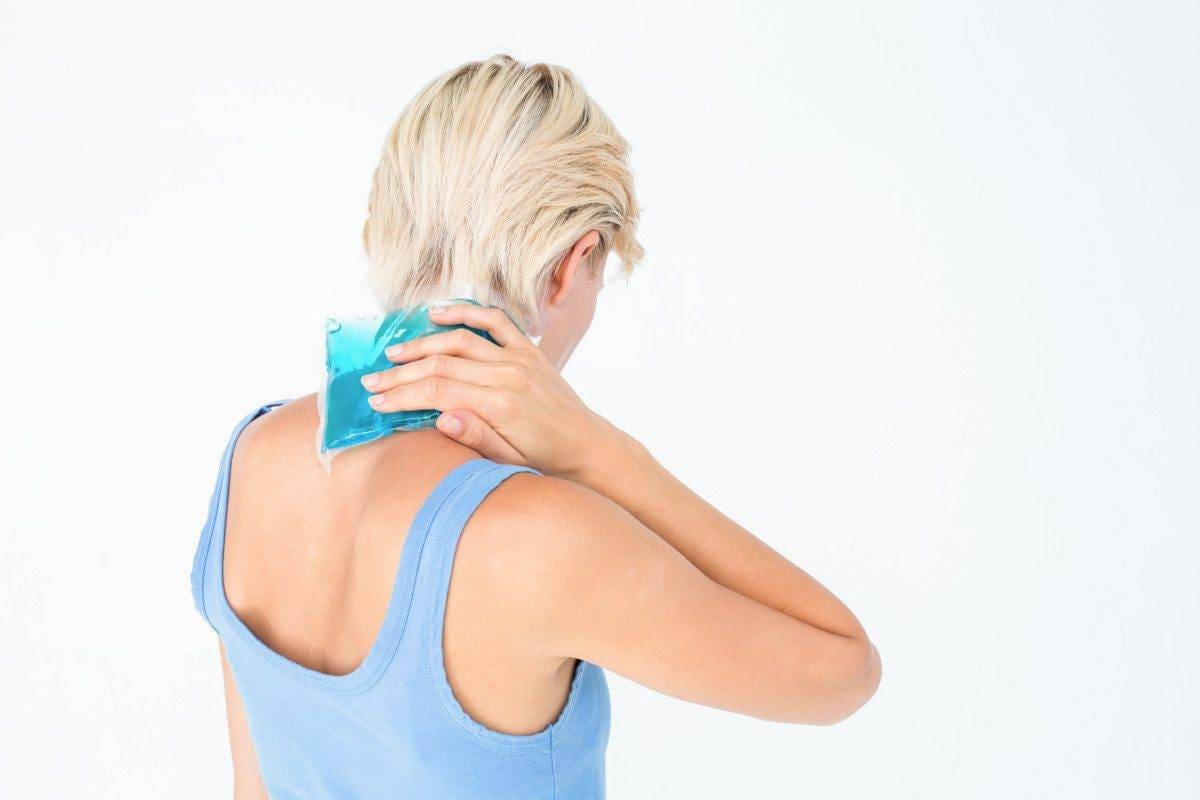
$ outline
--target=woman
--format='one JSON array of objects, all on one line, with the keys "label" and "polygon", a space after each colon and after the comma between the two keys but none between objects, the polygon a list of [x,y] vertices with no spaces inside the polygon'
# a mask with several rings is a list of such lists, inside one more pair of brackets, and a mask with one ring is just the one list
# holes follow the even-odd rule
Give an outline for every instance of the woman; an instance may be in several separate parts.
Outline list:
[{"label": "woman", "polygon": [[395,122],[376,172],[364,235],[375,287],[386,306],[437,285],[468,282],[494,290],[508,311],[459,304],[440,311],[436,321],[487,330],[494,342],[461,329],[411,341],[388,353],[396,367],[363,379],[377,411],[439,408],[438,429],[392,435],[338,454],[328,474],[313,452],[318,413],[314,396],[257,409],[237,427],[227,449],[192,575],[197,606],[220,635],[237,798],[602,798],[609,711],[603,668],[680,699],[774,720],[827,725],[852,714],[872,695],[880,679],[880,658],[852,613],[821,585],[691,492],[634,440],[585,407],[558,373],[591,322],[606,257],[615,251],[627,268],[640,256],[626,142],[568,71],[500,56],[454,70],[425,87]]}]

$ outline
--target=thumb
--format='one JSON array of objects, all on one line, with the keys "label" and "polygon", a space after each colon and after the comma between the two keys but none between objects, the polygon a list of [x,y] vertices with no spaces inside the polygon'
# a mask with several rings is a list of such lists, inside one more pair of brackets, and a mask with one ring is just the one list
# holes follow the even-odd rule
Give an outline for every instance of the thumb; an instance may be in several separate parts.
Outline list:
[{"label": "thumb", "polygon": [[485,422],[472,412],[465,410],[453,410],[441,413],[436,421],[436,428],[448,437],[474,450],[484,457],[500,463],[522,465],[527,463],[523,456]]}]

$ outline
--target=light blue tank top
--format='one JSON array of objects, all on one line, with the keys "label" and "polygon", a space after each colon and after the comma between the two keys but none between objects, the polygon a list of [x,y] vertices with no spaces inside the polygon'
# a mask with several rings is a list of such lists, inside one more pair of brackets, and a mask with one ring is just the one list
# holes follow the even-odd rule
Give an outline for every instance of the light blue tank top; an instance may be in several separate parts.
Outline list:
[{"label": "light blue tank top", "polygon": [[437,485],[414,519],[406,539],[384,624],[365,661],[349,675],[333,676],[302,667],[269,648],[248,629],[229,606],[223,587],[223,553],[231,455],[240,432],[254,419],[281,404],[275,402],[251,413],[237,426],[226,449],[192,570],[192,586],[197,608],[222,639],[247,715],[262,775],[272,800],[404,800],[483,800],[493,798],[591,800],[604,797],[604,760],[609,728],[609,696],[602,669],[579,661],[566,705],[555,723],[533,735],[508,735],[490,729],[470,719],[454,697],[443,666],[442,635],[448,585],[457,544],[464,525],[489,492],[514,473],[532,470],[476,459],[456,467]]}]

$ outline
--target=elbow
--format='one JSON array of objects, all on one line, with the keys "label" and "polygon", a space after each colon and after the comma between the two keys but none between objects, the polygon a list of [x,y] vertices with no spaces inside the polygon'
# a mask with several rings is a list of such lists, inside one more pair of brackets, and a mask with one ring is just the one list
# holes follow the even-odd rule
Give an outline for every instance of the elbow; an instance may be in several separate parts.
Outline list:
[{"label": "elbow", "polygon": [[844,721],[864,706],[876,692],[882,678],[882,667],[879,653],[875,646],[865,638],[854,638],[844,657],[838,659],[838,663],[831,666],[827,679],[825,697],[816,713],[803,721],[812,725],[829,726]]}]

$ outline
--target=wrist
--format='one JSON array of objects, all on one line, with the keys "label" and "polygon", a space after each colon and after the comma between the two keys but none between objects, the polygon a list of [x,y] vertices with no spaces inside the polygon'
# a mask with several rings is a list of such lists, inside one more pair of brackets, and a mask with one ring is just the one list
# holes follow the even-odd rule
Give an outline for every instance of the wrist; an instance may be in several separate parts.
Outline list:
[{"label": "wrist", "polygon": [[585,486],[615,501],[623,494],[623,485],[645,473],[647,465],[655,463],[649,452],[639,441],[598,414],[592,413],[592,429],[584,439],[579,450],[579,457],[570,469],[565,471],[559,476]]}]

